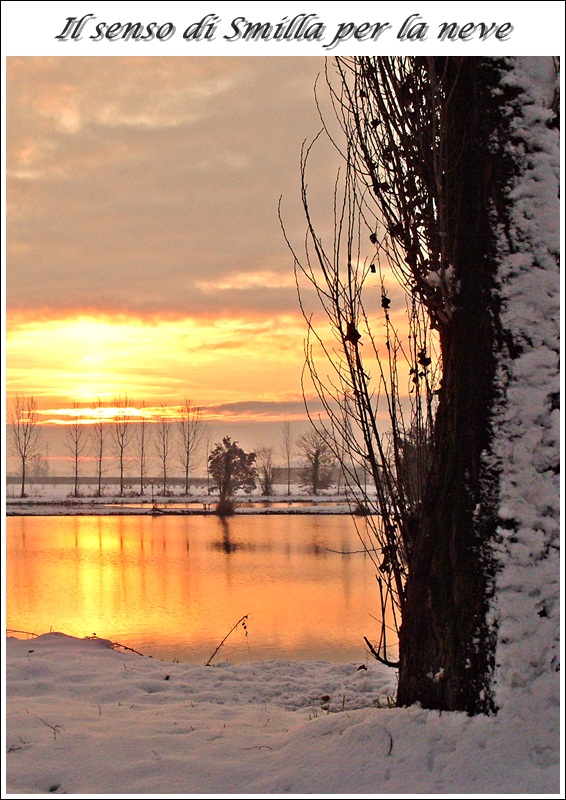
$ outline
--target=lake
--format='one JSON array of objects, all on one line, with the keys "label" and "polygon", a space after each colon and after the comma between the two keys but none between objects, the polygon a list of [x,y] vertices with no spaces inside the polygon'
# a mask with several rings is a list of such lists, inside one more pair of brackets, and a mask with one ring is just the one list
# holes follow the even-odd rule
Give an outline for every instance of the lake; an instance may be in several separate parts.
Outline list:
[{"label": "lake", "polygon": [[355,525],[364,536],[366,521],[345,515],[236,516],[224,521],[215,516],[173,516],[8,517],[6,521],[6,628],[39,633],[58,631],[80,637],[96,634],[162,660],[205,663],[235,623],[247,614],[246,629],[240,624],[228,637],[213,661],[322,660],[334,662],[363,661],[367,658],[364,636],[375,642],[378,636],[379,601],[375,565],[362,547]]}]

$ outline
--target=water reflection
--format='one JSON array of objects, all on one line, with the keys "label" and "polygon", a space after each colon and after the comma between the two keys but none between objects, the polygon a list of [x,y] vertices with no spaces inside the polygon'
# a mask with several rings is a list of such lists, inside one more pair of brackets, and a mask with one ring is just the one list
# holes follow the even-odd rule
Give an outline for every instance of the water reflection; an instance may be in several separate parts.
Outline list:
[{"label": "water reflection", "polygon": [[218,522],[222,531],[222,538],[219,540],[214,540],[210,545],[211,550],[212,549],[220,550],[227,554],[232,554],[238,549],[242,547],[242,543],[238,544],[231,540],[230,535],[230,528],[228,519],[224,517],[219,517]]},{"label": "water reflection", "polygon": [[234,634],[222,649],[222,657],[234,661],[276,658],[321,659],[344,661],[364,658],[363,636],[373,639],[378,627],[370,615],[379,616],[374,565],[360,550],[360,544],[350,516],[238,516],[223,520],[215,516],[63,517],[17,517],[7,519],[7,628],[37,632],[60,630],[79,637],[96,633],[158,657],[203,662],[240,616],[250,613],[247,642]]}]

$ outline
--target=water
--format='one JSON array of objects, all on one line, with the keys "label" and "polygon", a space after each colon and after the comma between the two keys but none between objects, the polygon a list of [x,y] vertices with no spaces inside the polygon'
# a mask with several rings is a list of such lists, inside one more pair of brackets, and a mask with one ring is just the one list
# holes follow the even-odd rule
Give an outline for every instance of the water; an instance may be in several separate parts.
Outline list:
[{"label": "water", "polygon": [[[213,660],[237,662],[277,659],[347,661],[366,659],[365,635],[373,642],[378,634],[378,595],[374,563],[362,549],[353,520],[348,515],[284,516],[245,516],[224,520],[207,516],[176,516],[10,517],[6,526],[6,628],[39,633],[54,630],[81,637],[95,634],[161,659],[204,664],[236,622],[247,614],[246,631],[241,624],[231,633]],[[366,528],[363,518],[356,523]]]}]

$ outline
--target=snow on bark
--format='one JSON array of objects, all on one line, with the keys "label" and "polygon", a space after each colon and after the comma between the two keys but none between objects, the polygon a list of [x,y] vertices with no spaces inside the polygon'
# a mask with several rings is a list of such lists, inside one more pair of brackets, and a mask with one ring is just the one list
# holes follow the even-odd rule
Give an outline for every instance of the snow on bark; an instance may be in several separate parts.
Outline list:
[{"label": "snow on bark", "polygon": [[496,553],[500,563],[492,618],[498,630],[495,681],[496,702],[500,708],[513,700],[526,703],[528,694],[537,696],[533,684],[538,681],[549,707],[558,703],[559,619],[559,346],[559,132],[552,126],[554,82],[553,58],[515,58],[503,78],[502,89],[517,94],[509,104],[509,138],[506,150],[515,167],[515,176],[506,193],[508,207],[507,224],[499,232],[501,259],[498,272],[501,296],[501,320],[507,355],[501,358],[500,369],[504,400],[495,427],[494,453],[501,466],[499,526]]}]

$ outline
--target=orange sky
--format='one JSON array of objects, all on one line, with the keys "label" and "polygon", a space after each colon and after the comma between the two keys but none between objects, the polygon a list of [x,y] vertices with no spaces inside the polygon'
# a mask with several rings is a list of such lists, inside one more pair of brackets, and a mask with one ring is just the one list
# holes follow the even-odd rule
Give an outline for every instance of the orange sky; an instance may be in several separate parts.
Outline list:
[{"label": "orange sky", "polygon": [[297,316],[282,314],[268,320],[259,315],[202,320],[189,317],[177,319],[147,319],[123,315],[96,315],[92,314],[63,315],[53,319],[37,320],[24,318],[10,324],[7,336],[10,385],[37,397],[42,408],[54,408],[75,401],[87,405],[99,400],[109,403],[115,395],[126,393],[138,404],[155,405],[176,405],[188,396],[198,405],[225,407],[248,400],[253,411],[253,403],[295,401],[300,393],[299,377],[302,364],[302,344],[304,328]]},{"label": "orange sky", "polygon": [[[321,57],[127,57],[11,57],[7,59],[7,209],[6,390],[8,407],[15,394],[35,396],[44,424],[66,421],[75,402],[87,409],[126,393],[136,406],[161,413],[162,406],[176,407],[187,398],[200,407],[218,436],[232,435],[250,448],[278,436],[283,420],[292,420],[299,434],[308,428],[301,383],[306,325],[299,308],[292,257],[282,232],[278,211],[280,200],[286,235],[300,254],[306,227],[300,199],[300,155],[302,142],[314,138],[321,127],[313,87],[325,64]],[[333,193],[340,157],[328,140],[320,139],[308,166],[309,195],[319,234],[331,252],[334,238]],[[381,317],[378,278],[369,287],[368,311]],[[403,315],[404,301],[392,284],[393,313]],[[323,109],[329,95],[322,76],[317,94]],[[308,314],[316,307],[313,297],[305,295]],[[368,240],[364,259],[374,257]],[[311,410],[317,415],[321,405],[313,399]]]},{"label": "orange sky", "polygon": [[[292,260],[280,228],[276,207],[283,194],[287,224],[301,242],[304,226],[299,205],[299,157],[301,142],[319,130],[313,84],[324,63],[322,58],[89,58],[32,58],[7,59],[7,396],[34,395],[41,409],[69,408],[75,401],[86,405],[123,393],[148,406],[179,404],[186,396],[201,405],[250,417],[260,402],[268,417],[281,420],[298,409],[305,326],[298,309]],[[323,187],[330,176],[327,154],[312,166]]]}]

